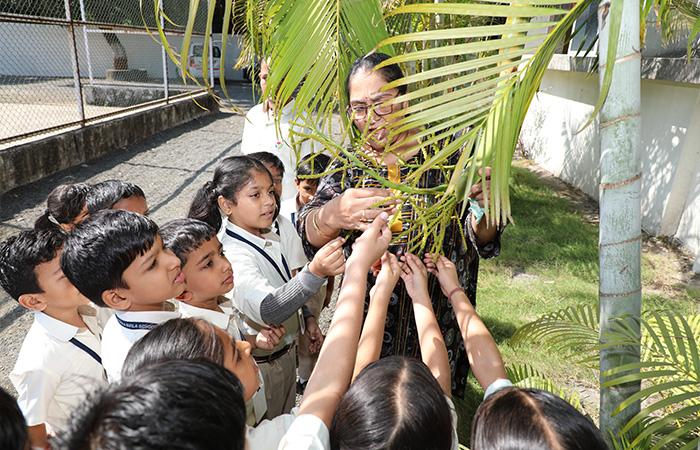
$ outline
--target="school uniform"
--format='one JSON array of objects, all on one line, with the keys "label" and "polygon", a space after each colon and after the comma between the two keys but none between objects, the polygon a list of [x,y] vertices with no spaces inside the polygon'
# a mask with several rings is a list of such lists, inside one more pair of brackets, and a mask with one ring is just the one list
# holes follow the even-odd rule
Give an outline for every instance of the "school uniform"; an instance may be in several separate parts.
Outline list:
[{"label": "school uniform", "polygon": [[101,361],[100,335],[102,330],[97,321],[95,310],[86,305],[79,307],[78,311],[88,328],[79,328],[54,318],[42,312],[34,311],[34,321],[24,340],[14,368],[9,376],[18,393],[17,401],[29,427],[46,423],[48,434],[54,434],[67,428],[69,418],[74,409],[83,402],[87,394],[107,384]]},{"label": "school uniform", "polygon": [[[284,106],[279,114],[279,128],[281,133],[278,137],[274,114],[265,113],[262,103],[255,106],[247,113],[241,143],[241,150],[244,155],[257,152],[264,151],[274,154],[282,161],[284,168],[282,200],[285,200],[294,196],[296,191],[294,180],[298,160],[313,152],[314,144],[312,140],[290,135],[291,130],[310,135],[311,129],[303,127],[304,121],[300,119],[296,120],[294,114],[294,99]],[[302,141],[299,147],[299,155],[297,155],[291,141]],[[299,122],[302,126],[293,126],[291,122]]]},{"label": "school uniform", "polygon": [[[286,284],[292,277],[290,265],[286,257],[286,250],[292,243],[282,224],[278,233],[272,230],[261,237],[252,234],[226,220],[218,236],[227,257],[232,264],[235,286],[232,300],[234,304],[245,316],[244,324],[258,331],[267,326],[262,318],[261,305],[264,299],[278,288]],[[295,404],[296,382],[296,355],[295,340],[302,323],[298,314],[293,314],[281,323],[286,328],[286,334],[281,337],[280,342],[272,351],[254,349],[252,353],[258,364],[266,386],[267,418],[273,418],[284,413],[288,413]]]},{"label": "school uniform", "polygon": [[[242,316],[233,305],[230,300],[226,300],[218,305],[223,312],[206,309],[190,305],[182,301],[177,301],[177,308],[183,318],[193,317],[205,319],[220,328],[226,331],[237,340],[244,340],[245,338],[239,328],[238,323],[242,320]],[[260,382],[259,387],[251,399],[246,402],[246,421],[247,425],[253,425],[259,422],[263,417],[267,409],[267,404],[265,396],[264,380],[258,371]]]},{"label": "school uniform", "polygon": [[291,450],[295,449],[304,450],[326,450],[330,449],[330,438],[329,431],[324,422],[319,418],[311,414],[304,414],[296,417],[296,418],[280,442],[278,449],[283,450]]},{"label": "school uniform", "polygon": [[259,450],[277,450],[278,447],[283,437],[291,426],[295,419],[295,412],[297,408],[293,408],[293,413],[280,415],[270,420],[264,420],[255,427],[246,426],[246,438],[250,449]]},{"label": "school uniform", "polygon": [[103,363],[109,382],[113,383],[120,380],[122,367],[129,350],[135,342],[159,324],[171,319],[180,317],[180,313],[175,312],[172,304],[166,302],[166,307],[170,310],[158,311],[125,311],[115,310],[113,317],[109,319],[103,333]]}]

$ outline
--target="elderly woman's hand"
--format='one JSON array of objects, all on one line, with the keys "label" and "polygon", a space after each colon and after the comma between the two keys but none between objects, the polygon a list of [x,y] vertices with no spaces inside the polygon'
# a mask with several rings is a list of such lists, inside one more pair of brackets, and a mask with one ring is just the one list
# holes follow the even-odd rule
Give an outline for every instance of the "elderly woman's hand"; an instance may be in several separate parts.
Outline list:
[{"label": "elderly woman's hand", "polygon": [[[485,198],[487,194],[490,199],[491,167],[486,167],[477,172],[482,176],[482,180],[472,186],[469,197],[477,201],[479,205],[483,208],[485,204]],[[487,221],[484,216],[480,222],[476,223],[476,218],[472,214],[472,227],[478,244],[483,245],[491,241],[497,236],[498,228]]]},{"label": "elderly woman's hand", "polygon": [[383,203],[381,207],[372,208],[372,206],[394,195],[391,191],[385,189],[369,188],[353,188],[345,190],[338,198],[333,213],[328,215],[329,225],[335,229],[358,230],[362,231],[366,230],[375,218],[382,212],[387,212],[390,216],[396,213],[395,205],[401,202],[398,200],[393,200]]},{"label": "elderly woman's hand", "polygon": [[486,167],[483,169],[479,169],[478,174],[482,176],[482,180],[472,186],[471,187],[470,193],[469,197],[477,201],[479,205],[483,208],[485,204],[485,190],[490,197],[491,168],[492,167]]}]

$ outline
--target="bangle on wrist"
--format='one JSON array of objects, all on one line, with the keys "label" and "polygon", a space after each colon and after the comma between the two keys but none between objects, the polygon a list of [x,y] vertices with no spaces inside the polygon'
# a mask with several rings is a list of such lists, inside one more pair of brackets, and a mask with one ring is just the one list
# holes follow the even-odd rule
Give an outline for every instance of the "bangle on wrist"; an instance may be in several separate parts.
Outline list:
[{"label": "bangle on wrist", "polygon": [[450,292],[447,297],[448,299],[448,301],[451,305],[451,299],[454,294],[458,292],[460,292],[464,293],[464,289],[462,287],[458,286],[451,291]]},{"label": "bangle on wrist", "polygon": [[318,213],[318,210],[312,213],[312,224],[317,233],[322,236],[326,238],[332,239],[332,236],[329,235],[321,231],[318,225],[317,224],[316,217]]}]

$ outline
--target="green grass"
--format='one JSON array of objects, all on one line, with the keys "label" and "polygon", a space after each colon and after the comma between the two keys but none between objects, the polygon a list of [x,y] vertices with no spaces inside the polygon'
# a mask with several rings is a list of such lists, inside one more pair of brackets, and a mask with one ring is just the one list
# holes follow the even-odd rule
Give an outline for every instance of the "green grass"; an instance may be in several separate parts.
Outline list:
[{"label": "green grass", "polygon": [[[477,310],[497,343],[507,366],[529,365],[550,378],[561,387],[598,389],[599,372],[578,367],[540,342],[530,342],[514,348],[509,345],[509,340],[517,328],[547,313],[568,307],[598,303],[598,227],[585,223],[582,217],[567,200],[555,196],[546,184],[526,169],[513,166],[511,180],[512,216],[516,224],[507,227],[502,236],[501,255],[491,260],[481,261],[477,295]],[[643,309],[673,308],[688,313],[698,313],[697,299],[700,295],[695,289],[683,289],[670,295],[649,294],[643,293]],[[483,392],[474,378],[470,376],[470,388],[464,400],[456,399],[455,403],[460,417],[459,434],[461,443],[468,446],[472,418],[483,397]],[[657,272],[667,268],[643,257],[642,278],[644,284],[653,283]],[[598,405],[590,402],[582,405],[593,418],[598,418]]]}]

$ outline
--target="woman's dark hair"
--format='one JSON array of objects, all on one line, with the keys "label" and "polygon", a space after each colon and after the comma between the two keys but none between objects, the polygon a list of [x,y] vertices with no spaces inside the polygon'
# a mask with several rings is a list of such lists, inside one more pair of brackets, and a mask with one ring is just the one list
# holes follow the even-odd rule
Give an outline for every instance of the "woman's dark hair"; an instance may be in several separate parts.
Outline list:
[{"label": "woman's dark hair", "polygon": [[419,359],[394,356],[381,359],[369,365],[361,372],[343,398],[336,412],[331,428],[331,448],[335,450],[342,449],[395,449],[448,450],[452,448],[453,432],[451,411],[441,388],[428,368]]},{"label": "woman's dark hair", "polygon": [[196,193],[191,203],[187,218],[197,219],[207,223],[217,230],[221,227],[222,220],[217,201],[219,195],[220,195],[236,204],[237,193],[252,180],[256,171],[268,174],[272,178],[264,164],[257,160],[246,156],[227,157],[216,166],[212,181],[207,181]]},{"label": "woman's dark hair", "polygon": [[[389,55],[377,52],[373,52],[358,58],[351,66],[345,81],[345,93],[349,96],[349,87],[351,79],[358,72],[362,70],[372,71],[381,63],[389,59]],[[383,66],[375,71],[388,83],[404,77],[403,72],[398,64],[394,63],[389,65]],[[407,89],[406,85],[397,86],[400,95],[406,94]]]},{"label": "woman's dark hair", "polygon": [[112,209],[115,204],[122,200],[133,197],[145,197],[143,190],[138,186],[129,182],[121,180],[106,180],[94,185],[93,189],[87,199],[87,206],[89,214],[93,214],[101,210]]},{"label": "woman's dark hair", "polygon": [[44,213],[35,220],[34,229],[59,228],[61,224],[72,224],[82,211],[86,203],[86,199],[91,191],[92,187],[85,183],[67,183],[58,186],[52,190],[47,199],[47,207]]},{"label": "woman's dark hair", "polygon": [[0,415],[0,447],[4,450],[23,450],[28,448],[28,431],[24,417],[15,399],[0,387],[0,411],[3,411]]},{"label": "woman's dark hair", "polygon": [[522,389],[513,387],[506,388],[491,395],[480,405],[472,422],[471,443],[471,450],[533,449],[554,450],[609,450],[599,430],[574,407],[559,397],[549,392],[537,389]]},{"label": "woman's dark hair", "polygon": [[143,368],[118,382],[88,397],[73,414],[67,430],[59,434],[52,444],[52,448],[71,450],[131,450],[138,449],[161,450],[244,450],[246,440],[245,426],[246,416],[243,388],[238,378],[224,367],[206,360],[170,361],[158,362]]},{"label": "woman's dark hair", "polygon": [[177,318],[158,325],[134,344],[129,351],[122,367],[122,376],[127,377],[144,367],[151,365],[157,362],[171,359],[186,360],[204,358],[223,366],[225,361],[225,353],[223,344],[217,336],[215,326],[206,320],[195,318]]}]

